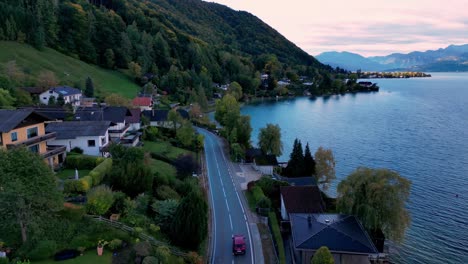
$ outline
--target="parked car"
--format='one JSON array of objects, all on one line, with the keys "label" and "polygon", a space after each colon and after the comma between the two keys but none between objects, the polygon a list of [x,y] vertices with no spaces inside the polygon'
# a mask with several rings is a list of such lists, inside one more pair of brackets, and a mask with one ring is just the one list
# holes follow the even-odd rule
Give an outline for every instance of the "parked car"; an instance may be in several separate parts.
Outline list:
[{"label": "parked car", "polygon": [[241,255],[245,254],[246,250],[246,248],[245,237],[242,235],[233,235],[232,238],[233,255]]}]

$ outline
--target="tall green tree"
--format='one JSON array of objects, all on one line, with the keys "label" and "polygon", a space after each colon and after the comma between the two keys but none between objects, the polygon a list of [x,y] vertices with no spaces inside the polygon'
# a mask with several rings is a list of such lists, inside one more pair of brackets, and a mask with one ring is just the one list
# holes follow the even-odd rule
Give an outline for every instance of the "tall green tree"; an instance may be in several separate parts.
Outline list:
[{"label": "tall green tree", "polygon": [[315,252],[311,260],[311,264],[334,264],[335,262],[333,256],[329,250],[328,247],[324,246],[322,246]]},{"label": "tall green tree", "polygon": [[15,98],[11,96],[10,92],[7,90],[0,88],[0,109],[5,108],[12,108],[15,102]]},{"label": "tall green tree", "polygon": [[41,157],[36,154],[31,152],[24,148],[19,148],[7,151],[0,150],[0,233],[6,237],[9,234],[16,234],[21,236],[22,243],[25,243],[34,238],[34,234],[40,234],[41,226],[54,216],[56,212],[62,208],[62,197],[56,186],[54,174]]},{"label": "tall green tree", "polygon": [[309,146],[309,145],[307,142],[304,152],[304,164],[305,168],[304,168],[306,177],[307,176],[311,176],[315,174],[315,168],[316,164],[314,159],[311,153]]},{"label": "tall green tree", "polygon": [[171,227],[170,237],[175,244],[185,248],[196,250],[205,238],[206,238],[208,229],[208,207],[206,202],[198,191],[193,191],[182,199],[176,211]]},{"label": "tall green tree", "polygon": [[94,97],[94,85],[92,79],[88,76],[86,80],[85,87],[84,95],[89,98]]},{"label": "tall green tree", "polygon": [[371,234],[376,233],[380,230],[385,234],[386,238],[399,243],[403,240],[406,228],[410,225],[410,215],[406,206],[409,199],[411,183],[409,180],[402,177],[397,172],[386,169],[375,169],[360,167],[349,175],[342,181],[338,184],[337,209],[342,213],[355,215],[361,220],[363,225]]},{"label": "tall green tree", "polygon": [[315,153],[315,175],[318,186],[319,184],[322,188],[322,190],[327,190],[329,187],[331,182],[336,179],[335,170],[336,162],[333,153],[331,149],[326,149],[320,146]]},{"label": "tall green tree", "polygon": [[265,154],[270,155],[281,156],[282,152],[283,146],[281,139],[281,128],[276,124],[267,124],[265,128],[261,128],[258,136],[259,146],[260,148]]},{"label": "tall green tree", "polygon": [[237,82],[231,82],[228,89],[228,93],[235,97],[238,102],[241,98],[242,98],[243,94],[242,86]]},{"label": "tall green tree", "polygon": [[176,128],[181,125],[182,121],[182,117],[175,109],[171,109],[168,113],[168,117],[167,118],[172,124],[173,129],[176,134],[177,134],[178,129]]},{"label": "tall green tree", "polygon": [[304,176],[304,157],[302,145],[300,140],[296,138],[293,145],[293,149],[290,155],[290,158],[288,162],[287,166],[284,171],[284,174],[289,177],[300,177]]},{"label": "tall green tree", "polygon": [[65,105],[65,102],[63,94],[60,93],[59,96],[58,96],[56,101],[57,105],[61,106]]}]

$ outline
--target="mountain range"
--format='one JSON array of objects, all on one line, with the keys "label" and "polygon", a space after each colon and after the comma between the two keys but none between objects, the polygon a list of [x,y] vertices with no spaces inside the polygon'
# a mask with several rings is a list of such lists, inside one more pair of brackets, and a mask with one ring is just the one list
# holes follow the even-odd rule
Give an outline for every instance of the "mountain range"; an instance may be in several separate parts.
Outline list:
[{"label": "mountain range", "polygon": [[321,62],[334,67],[338,67],[353,71],[360,69],[364,71],[422,71],[437,72],[468,71],[468,44],[464,45],[451,45],[445,48],[441,48],[436,50],[420,51],[415,51],[407,54],[395,53],[385,56],[379,56],[365,57],[355,53],[347,52],[325,52],[315,57]]}]

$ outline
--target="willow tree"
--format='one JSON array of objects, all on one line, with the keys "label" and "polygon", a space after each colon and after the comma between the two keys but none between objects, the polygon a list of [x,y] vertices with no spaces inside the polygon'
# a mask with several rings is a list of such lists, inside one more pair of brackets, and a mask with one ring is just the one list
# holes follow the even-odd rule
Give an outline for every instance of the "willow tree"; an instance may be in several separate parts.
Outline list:
[{"label": "willow tree", "polygon": [[268,155],[273,155],[278,156],[282,155],[283,145],[281,141],[281,128],[276,124],[277,125],[271,124],[267,124],[265,128],[261,128],[258,136],[259,146],[264,153]]},{"label": "willow tree", "polygon": [[403,240],[405,231],[410,222],[410,216],[406,206],[409,198],[411,182],[400,176],[397,172],[386,169],[375,169],[360,167],[340,182],[338,186],[337,209],[342,213],[355,215],[361,220],[364,226],[372,235],[382,231],[385,236],[393,241],[400,242]]}]

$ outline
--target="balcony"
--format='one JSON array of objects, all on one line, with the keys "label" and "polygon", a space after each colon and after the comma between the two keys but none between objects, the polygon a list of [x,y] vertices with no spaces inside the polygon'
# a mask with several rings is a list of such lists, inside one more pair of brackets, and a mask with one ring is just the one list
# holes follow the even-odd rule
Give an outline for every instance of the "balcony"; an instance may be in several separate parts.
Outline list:
[{"label": "balcony", "polygon": [[23,141],[19,141],[15,143],[9,144],[6,145],[7,149],[11,149],[16,148],[22,146],[28,146],[33,145],[38,143],[56,138],[56,132],[52,132],[44,135],[38,136],[33,137],[29,139]]},{"label": "balcony", "polygon": [[108,132],[114,134],[119,134],[124,133],[129,129],[130,125],[128,124],[127,124],[121,129],[109,129]]},{"label": "balcony", "polygon": [[47,146],[47,152],[43,153],[41,153],[41,155],[44,159],[53,156],[67,152],[66,151],[66,146]]}]

